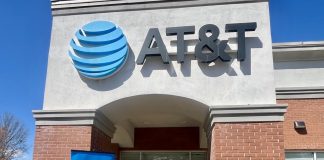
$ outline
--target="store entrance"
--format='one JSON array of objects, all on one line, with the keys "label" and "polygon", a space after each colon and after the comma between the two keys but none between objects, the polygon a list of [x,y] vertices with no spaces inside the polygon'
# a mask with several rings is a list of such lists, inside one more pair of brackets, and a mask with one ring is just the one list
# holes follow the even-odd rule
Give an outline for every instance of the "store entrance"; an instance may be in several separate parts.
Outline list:
[{"label": "store entrance", "polygon": [[134,137],[134,148],[129,149],[125,148],[121,148],[122,150],[120,154],[120,160],[206,160],[207,158],[206,149],[200,148],[199,139],[199,127],[152,127],[148,128],[135,128]]},{"label": "store entrance", "polygon": [[170,95],[155,95],[140,95],[117,100],[104,106],[99,109],[103,114],[111,120],[115,128],[114,134],[111,137],[111,143],[119,144],[118,145],[120,149],[166,151],[175,151],[183,150],[187,151],[194,150],[198,150],[207,148],[207,139],[205,131],[205,124],[209,109],[209,107],[197,101],[187,98]]},{"label": "store entrance", "polygon": [[207,160],[207,152],[205,151],[122,151],[121,154],[121,160]]}]

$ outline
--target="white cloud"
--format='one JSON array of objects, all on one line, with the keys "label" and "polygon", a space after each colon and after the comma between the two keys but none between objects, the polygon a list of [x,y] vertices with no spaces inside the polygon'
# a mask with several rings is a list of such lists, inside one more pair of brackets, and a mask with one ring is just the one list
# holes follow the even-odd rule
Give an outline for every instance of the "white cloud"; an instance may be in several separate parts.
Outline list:
[{"label": "white cloud", "polygon": [[16,157],[12,160],[32,160],[32,153],[28,152],[22,153],[24,152],[19,152],[14,156]]}]

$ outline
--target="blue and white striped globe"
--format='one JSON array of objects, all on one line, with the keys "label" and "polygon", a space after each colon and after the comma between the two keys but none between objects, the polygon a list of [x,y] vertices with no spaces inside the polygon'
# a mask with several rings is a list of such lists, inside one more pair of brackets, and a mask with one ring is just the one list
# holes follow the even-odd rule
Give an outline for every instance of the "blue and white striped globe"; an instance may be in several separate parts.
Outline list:
[{"label": "blue and white striped globe", "polygon": [[102,79],[110,76],[117,72],[124,64],[126,62],[128,55],[128,47],[126,38],[123,33],[121,29],[112,22],[104,21],[95,21],[85,25],[79,30],[75,33],[75,38],[71,40],[70,44],[71,48],[69,54],[72,60],[75,67],[82,76],[92,79]]}]

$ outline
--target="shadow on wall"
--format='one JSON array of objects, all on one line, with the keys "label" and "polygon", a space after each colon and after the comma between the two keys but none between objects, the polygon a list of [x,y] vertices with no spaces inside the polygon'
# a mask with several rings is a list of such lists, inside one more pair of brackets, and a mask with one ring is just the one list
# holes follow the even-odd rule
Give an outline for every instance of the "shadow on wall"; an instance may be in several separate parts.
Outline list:
[{"label": "shadow on wall", "polygon": [[301,135],[306,135],[307,133],[307,129],[306,128],[304,129],[295,129],[296,132]]},{"label": "shadow on wall", "polygon": [[[147,57],[144,63],[141,68],[141,73],[143,76],[144,77],[150,77],[154,69],[155,70],[166,70],[168,72],[169,76],[173,77],[177,77],[177,74],[172,63],[166,64],[163,63],[161,57],[159,56],[154,56],[152,57]],[[175,61],[176,59],[176,57],[172,56],[170,56],[171,61]],[[186,61],[183,63],[190,63],[190,61]]]},{"label": "shadow on wall", "polygon": [[108,78],[100,80],[94,80],[86,78],[79,74],[79,75],[83,82],[84,82],[88,85],[87,86],[95,90],[99,91],[103,91],[112,90],[121,86],[127,80],[131,77],[135,68],[135,56],[131,47],[128,44],[129,49],[128,58],[124,66],[114,75]]},{"label": "shadow on wall", "polygon": [[[257,37],[247,37],[246,40],[246,57],[245,61],[241,62],[240,65],[240,69],[243,73],[245,75],[251,75],[251,52],[252,48],[263,48],[263,44],[259,38]],[[271,54],[273,53],[268,53]]]},{"label": "shadow on wall", "polygon": [[[204,75],[211,77],[217,77],[222,75],[226,73],[230,76],[236,76],[238,75],[235,70],[232,66],[233,60],[236,56],[236,52],[235,54],[229,54],[232,58],[231,62],[223,62],[219,59],[211,63],[198,63],[199,67]],[[147,58],[141,69],[141,72],[144,77],[150,77],[150,76],[154,70],[166,70],[171,77],[177,77],[177,74],[172,63],[167,64],[163,64],[160,56],[155,57],[147,57]],[[251,75],[251,52],[252,48],[262,48],[263,46],[261,40],[257,37],[246,37],[246,57],[244,61],[240,62],[240,68],[241,72],[245,75]],[[196,59],[194,54],[186,54],[184,62],[181,65],[181,71],[184,77],[191,77],[191,61]],[[176,61],[176,56],[170,56],[171,61]],[[170,43],[175,43],[174,41]]]}]

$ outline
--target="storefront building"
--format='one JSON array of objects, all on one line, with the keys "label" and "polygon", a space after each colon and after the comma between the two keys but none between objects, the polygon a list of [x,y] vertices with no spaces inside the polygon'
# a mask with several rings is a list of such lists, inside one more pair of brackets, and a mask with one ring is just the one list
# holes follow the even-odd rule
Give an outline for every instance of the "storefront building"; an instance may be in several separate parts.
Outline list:
[{"label": "storefront building", "polygon": [[78,150],[115,153],[120,160],[163,160],[167,159],[180,160],[278,160],[303,158],[307,160],[324,160],[324,73],[324,42],[272,43],[269,13],[269,5],[267,0],[194,0],[174,1],[152,0],[120,0],[116,1],[96,0],[52,0],[52,8],[53,20],[43,109],[33,111],[36,122],[34,153],[34,160],[70,160],[71,150]]}]

